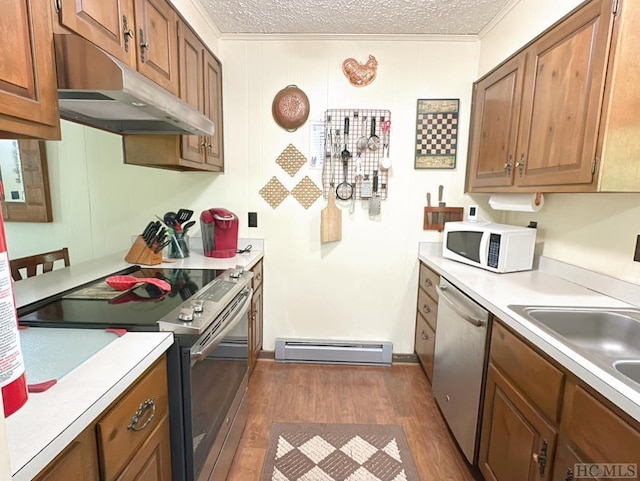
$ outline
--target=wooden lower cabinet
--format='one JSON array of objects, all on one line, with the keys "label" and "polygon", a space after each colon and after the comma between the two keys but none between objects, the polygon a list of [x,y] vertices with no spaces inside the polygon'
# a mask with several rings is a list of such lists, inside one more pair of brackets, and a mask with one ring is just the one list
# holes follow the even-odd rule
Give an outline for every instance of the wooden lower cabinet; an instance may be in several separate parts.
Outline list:
[{"label": "wooden lower cabinet", "polygon": [[172,475],[168,399],[167,369],[166,358],[164,356],[152,366],[95,421],[89,426],[56,458],[34,479],[38,481],[113,481],[172,481]]},{"label": "wooden lower cabinet", "polygon": [[556,447],[556,431],[539,413],[535,407],[531,406],[518,390],[494,365],[490,363],[487,378],[480,450],[478,465],[481,472],[487,481],[531,481],[547,479]]},{"label": "wooden lower cabinet", "polygon": [[414,351],[418,358],[429,381],[431,382],[433,377],[433,366],[434,360],[435,338],[437,323],[438,296],[437,287],[441,277],[421,262],[419,272],[419,283],[417,301],[416,324],[415,330]]},{"label": "wooden lower cabinet", "polygon": [[94,429],[94,425],[91,425],[73,440],[71,444],[50,463],[35,479],[35,481],[93,481],[99,479],[97,451],[96,439]]},{"label": "wooden lower cabinet", "polygon": [[432,381],[433,377],[434,347],[435,347],[435,332],[423,317],[419,313],[416,320],[415,343],[415,352],[430,382]]},{"label": "wooden lower cabinet", "polygon": [[[572,481],[580,479],[610,479],[625,472],[625,463],[640,467],[640,423],[626,414],[591,388],[500,323],[494,320],[491,337],[488,372],[486,381],[478,466],[486,481]],[[624,470],[606,475],[586,463],[602,463],[620,466],[608,469]]]},{"label": "wooden lower cabinet", "polygon": [[254,276],[252,280],[252,287],[254,290],[253,297],[249,314],[249,371],[251,372],[255,366],[257,359],[262,348],[263,330],[263,300],[262,277],[263,265],[261,260],[252,269]]}]

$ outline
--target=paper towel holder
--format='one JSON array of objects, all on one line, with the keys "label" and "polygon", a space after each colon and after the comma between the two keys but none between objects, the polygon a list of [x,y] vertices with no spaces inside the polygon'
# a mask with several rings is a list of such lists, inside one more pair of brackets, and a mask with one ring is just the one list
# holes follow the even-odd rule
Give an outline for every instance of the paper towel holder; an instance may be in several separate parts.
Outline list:
[{"label": "paper towel holder", "polygon": [[503,210],[527,212],[537,212],[544,206],[544,196],[542,192],[526,193],[515,192],[511,191],[491,194],[488,202],[490,207],[495,210]]}]

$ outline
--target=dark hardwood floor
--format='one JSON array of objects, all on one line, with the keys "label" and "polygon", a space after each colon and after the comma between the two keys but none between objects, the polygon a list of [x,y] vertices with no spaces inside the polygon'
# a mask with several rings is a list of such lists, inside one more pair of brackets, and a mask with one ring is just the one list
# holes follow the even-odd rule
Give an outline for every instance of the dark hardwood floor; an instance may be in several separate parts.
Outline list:
[{"label": "dark hardwood floor", "polygon": [[462,455],[458,450],[433,399],[430,386],[419,364],[395,364],[390,367],[371,367],[304,364],[282,364],[260,359],[252,375],[249,386],[250,412],[247,424],[227,481],[259,481],[272,422],[394,424],[403,426],[422,481],[474,481],[473,477]]}]

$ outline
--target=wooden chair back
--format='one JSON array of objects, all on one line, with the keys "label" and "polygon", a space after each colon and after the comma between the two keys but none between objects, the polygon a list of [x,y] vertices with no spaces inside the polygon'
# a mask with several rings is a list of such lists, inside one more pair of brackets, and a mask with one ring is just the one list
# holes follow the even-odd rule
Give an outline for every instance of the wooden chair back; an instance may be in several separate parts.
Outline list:
[{"label": "wooden chair back", "polygon": [[20,270],[25,268],[27,277],[32,277],[38,274],[38,267],[42,266],[42,273],[46,273],[52,271],[54,266],[54,262],[58,260],[63,260],[65,267],[70,266],[68,248],[66,247],[59,250],[11,260],[10,265],[12,276],[15,281],[23,280]]}]

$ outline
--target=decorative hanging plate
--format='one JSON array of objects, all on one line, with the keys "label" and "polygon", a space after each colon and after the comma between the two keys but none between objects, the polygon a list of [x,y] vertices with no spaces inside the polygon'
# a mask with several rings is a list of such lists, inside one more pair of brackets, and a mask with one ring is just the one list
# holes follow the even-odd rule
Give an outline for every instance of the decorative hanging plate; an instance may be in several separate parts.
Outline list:
[{"label": "decorative hanging plate", "polygon": [[272,106],[272,111],[273,117],[277,124],[290,132],[294,131],[305,123],[308,119],[310,107],[308,98],[304,92],[295,85],[289,85],[278,92],[274,98]]}]

